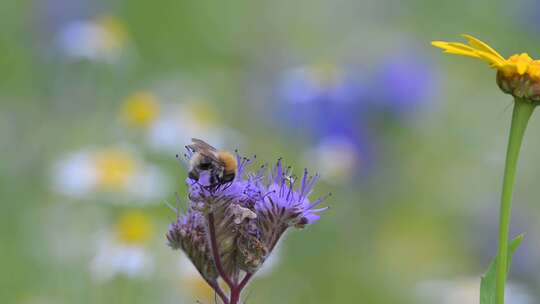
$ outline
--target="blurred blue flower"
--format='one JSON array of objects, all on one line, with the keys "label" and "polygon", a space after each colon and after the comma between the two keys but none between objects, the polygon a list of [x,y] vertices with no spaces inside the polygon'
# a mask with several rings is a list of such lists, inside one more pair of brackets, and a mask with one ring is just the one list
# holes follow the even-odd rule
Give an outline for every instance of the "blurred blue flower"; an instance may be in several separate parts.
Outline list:
[{"label": "blurred blue flower", "polygon": [[369,94],[368,98],[375,109],[399,115],[415,111],[427,101],[433,92],[435,83],[435,74],[431,65],[426,61],[425,57],[405,53],[387,58],[377,67],[370,84]]},{"label": "blurred blue flower", "polygon": [[308,66],[293,68],[284,72],[278,87],[278,97],[280,101],[279,115],[285,124],[304,130],[328,129],[328,118],[333,117],[335,121],[347,116],[354,118],[355,107],[359,106],[364,90],[363,84],[349,72],[342,68],[332,65],[323,65],[319,66]]},{"label": "blurred blue flower", "polygon": [[516,3],[512,3],[512,8],[518,8],[515,17],[515,22],[519,25],[526,31],[531,33],[536,34],[540,32],[540,3],[535,0],[521,0]]}]

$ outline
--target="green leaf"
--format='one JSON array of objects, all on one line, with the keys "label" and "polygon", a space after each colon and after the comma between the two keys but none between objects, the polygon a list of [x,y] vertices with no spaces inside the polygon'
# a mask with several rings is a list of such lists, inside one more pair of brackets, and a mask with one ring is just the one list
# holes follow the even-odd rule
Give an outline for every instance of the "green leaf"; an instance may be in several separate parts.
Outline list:
[{"label": "green leaf", "polygon": [[[490,264],[488,269],[484,276],[483,275],[481,279],[480,294],[480,304],[495,304],[495,296],[496,274],[496,260],[493,260]],[[508,246],[508,267],[507,271],[508,273],[511,263],[513,254],[517,249],[521,243],[524,238],[523,234],[519,235],[510,242]]]}]

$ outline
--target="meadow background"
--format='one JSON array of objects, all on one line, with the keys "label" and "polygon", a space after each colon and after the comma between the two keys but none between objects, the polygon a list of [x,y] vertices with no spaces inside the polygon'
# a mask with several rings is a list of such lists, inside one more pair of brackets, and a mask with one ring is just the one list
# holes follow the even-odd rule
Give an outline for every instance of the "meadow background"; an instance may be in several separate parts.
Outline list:
[{"label": "meadow background", "polygon": [[[460,33],[469,33],[486,41],[504,55],[527,51],[534,57],[540,56],[540,4],[534,0],[504,1],[351,1],[247,1],[235,0],[217,4],[204,1],[164,0],[153,1],[37,0],[4,0],[0,5],[0,302],[5,303],[37,304],[92,303],[213,303],[213,298],[179,252],[167,248],[164,234],[176,215],[164,202],[175,204],[175,192],[184,202],[186,173],[175,157],[192,136],[203,138],[217,146],[257,155],[258,162],[272,162],[281,156],[301,174],[304,166],[323,175],[315,194],[333,193],[327,203],[330,207],[320,221],[302,231],[290,231],[271,265],[249,286],[247,303],[416,303],[460,304],[477,303],[479,278],[495,254],[498,204],[507,134],[511,113],[511,97],[499,93],[493,72],[475,60],[445,56],[428,44],[432,40],[457,40]],[[517,252],[511,274],[510,303],[540,303],[540,209],[539,198],[540,119],[533,116],[526,138],[518,175],[511,233],[526,232],[525,242]]]}]

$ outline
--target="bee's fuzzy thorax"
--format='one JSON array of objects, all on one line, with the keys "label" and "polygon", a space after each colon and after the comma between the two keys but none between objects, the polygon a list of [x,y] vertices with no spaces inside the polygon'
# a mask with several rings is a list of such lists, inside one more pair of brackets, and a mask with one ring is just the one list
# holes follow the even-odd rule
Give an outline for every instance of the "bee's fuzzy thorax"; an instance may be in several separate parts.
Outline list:
[{"label": "bee's fuzzy thorax", "polygon": [[238,165],[237,157],[231,153],[227,151],[221,151],[217,152],[217,157],[223,165],[225,169],[225,171],[232,172],[236,172]]}]

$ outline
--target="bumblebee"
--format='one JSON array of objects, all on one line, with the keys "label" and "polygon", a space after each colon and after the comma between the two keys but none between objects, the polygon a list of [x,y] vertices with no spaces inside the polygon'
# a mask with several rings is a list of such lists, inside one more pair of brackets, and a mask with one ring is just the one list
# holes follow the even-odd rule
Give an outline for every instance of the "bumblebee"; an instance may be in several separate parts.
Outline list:
[{"label": "bumblebee", "polygon": [[187,146],[193,153],[190,159],[189,164],[188,177],[193,180],[198,181],[202,172],[209,172],[209,182],[211,186],[219,185],[231,182],[235,179],[238,168],[237,158],[231,152],[218,150],[204,141],[196,138],[192,138],[192,144]]}]

